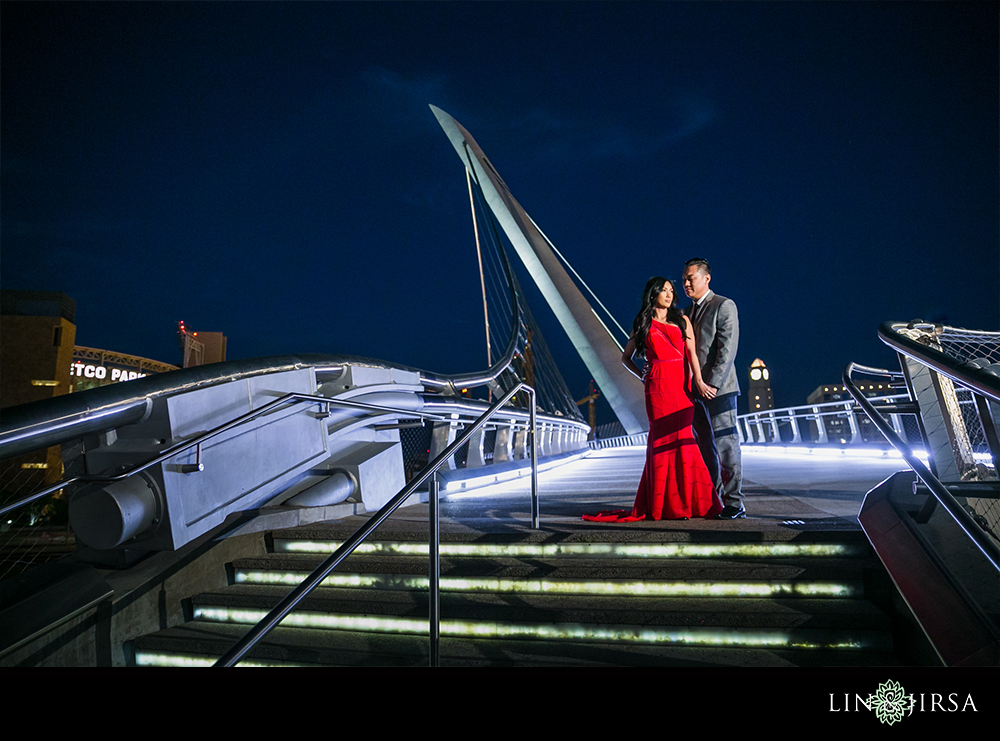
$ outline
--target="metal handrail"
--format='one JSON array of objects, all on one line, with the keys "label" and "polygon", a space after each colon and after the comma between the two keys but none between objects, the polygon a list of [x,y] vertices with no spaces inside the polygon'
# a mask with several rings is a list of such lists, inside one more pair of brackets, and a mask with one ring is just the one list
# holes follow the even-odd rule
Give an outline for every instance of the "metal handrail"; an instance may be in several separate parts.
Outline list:
[{"label": "metal handrail", "polygon": [[[853,403],[851,399],[843,401],[826,401],[821,404],[807,404],[795,407],[782,407],[778,409],[763,409],[758,412],[749,412],[739,415],[738,419],[749,421],[760,419],[768,423],[773,419],[777,422],[782,422],[793,417],[799,418],[806,417],[810,419],[818,417],[838,417],[849,413],[853,410],[845,408]],[[906,407],[896,408],[899,404],[887,404],[878,408],[888,411],[893,414],[913,414],[916,410]],[[905,394],[888,394],[890,395],[873,397],[870,401],[892,401],[910,398]],[[793,414],[800,410],[801,414]]]},{"label": "metal handrail", "polygon": [[[794,412],[802,410],[802,414],[794,416],[808,417],[827,416],[837,416],[848,412],[845,406],[851,404],[851,400],[842,400],[844,401],[826,402],[819,404],[805,405],[779,408],[750,412],[739,416],[739,419],[749,419],[760,417],[769,420],[771,415],[781,415],[786,419]],[[893,394],[870,398],[874,401],[895,400],[909,398],[907,394]],[[813,411],[818,409],[823,409],[823,411]]]},{"label": "metal handrail", "polygon": [[[275,627],[348,556],[423,483],[429,478],[479,429],[520,391],[525,390],[531,398],[530,416],[531,481],[532,496],[531,511],[533,529],[538,529],[537,459],[535,390],[521,382],[492,405],[451,444],[406,485],[333,553],[283,599],[214,665],[225,667],[233,666],[255,645]],[[439,633],[439,617],[436,609],[432,609],[430,632],[431,638],[431,665],[437,665],[436,637]],[[429,522],[432,543],[430,548],[432,563],[439,564],[438,545],[435,539],[437,507],[435,500]],[[437,604],[437,573],[431,577],[431,605]],[[430,494],[434,497],[436,487],[432,486]]]},{"label": "metal handrail", "polygon": [[[207,440],[224,432],[272,411],[278,407],[293,402],[327,404],[447,422],[455,421],[439,413],[376,405],[349,399],[341,399],[298,393],[289,393],[270,402],[259,408],[228,421],[217,427],[176,444],[172,446],[150,460],[132,467],[113,475],[101,474],[81,474],[60,480],[10,504],[0,507],[0,517],[70,485],[82,483],[111,483],[128,478],[191,448],[202,444]],[[531,416],[528,411],[507,410],[513,420]],[[565,420],[567,424],[573,424],[576,420]]]},{"label": "metal handrail", "polygon": [[[478,417],[487,402],[483,400],[470,400],[479,404],[472,403],[467,399],[460,397],[449,397],[433,395],[424,396],[424,408],[437,410],[444,414],[465,414]],[[549,413],[542,416],[547,420],[557,421],[568,428],[573,427],[583,430],[589,430],[589,426],[585,421]],[[522,426],[529,416],[529,409],[520,407],[511,407],[504,412],[514,426]]]},{"label": "metal handrail", "polygon": [[[760,445],[770,445],[771,441],[765,440],[753,441],[752,427],[756,426],[759,433],[767,437],[761,428],[762,425],[770,425],[776,437],[773,443],[781,446],[802,444],[811,446],[828,444],[820,441],[824,439],[823,428],[825,424],[823,420],[829,418],[839,418],[856,419],[859,409],[852,397],[843,400],[774,409],[759,410],[737,416],[742,440],[744,430],[749,440],[749,444]],[[877,404],[881,413],[890,415],[917,414],[919,409],[906,393],[866,397],[870,403]],[[781,440],[778,431],[778,425],[792,425],[793,433],[802,422],[817,424],[819,440],[806,440],[804,436],[795,438],[791,443]],[[855,428],[856,423],[852,422],[852,433],[851,444],[863,442],[860,430]],[[893,378],[903,378],[902,373],[883,372]]]},{"label": "metal handrail", "polygon": [[58,490],[67,486],[78,483],[111,483],[125,479],[202,443],[213,437],[292,402],[330,404],[348,407],[445,421],[445,418],[437,414],[398,408],[380,406],[352,400],[309,395],[300,393],[289,393],[272,401],[257,409],[239,416],[203,433],[171,446],[152,459],[114,475],[94,474],[81,474],[67,478],[48,486],[12,503],[0,508],[0,516],[4,515]]},{"label": "metal handrail", "polygon": [[408,371],[419,374],[419,370],[368,358],[346,355],[301,354],[239,360],[193,367],[55,397],[6,408],[0,418],[0,459],[71,441],[83,435],[97,433],[145,420],[151,414],[154,400],[239,380],[244,380],[272,374],[313,368],[317,373],[341,371],[347,365]]},{"label": "metal handrail", "polygon": [[957,361],[946,354],[933,348],[921,344],[899,333],[896,328],[911,326],[905,323],[893,322],[885,322],[879,326],[878,333],[883,342],[905,355],[927,366],[956,383],[1000,403],[1000,378],[974,365]]},{"label": "metal handrail", "polygon": [[[855,370],[863,373],[876,375],[890,372],[885,370],[867,367],[852,362],[847,365],[843,373],[844,384],[855,399],[886,438],[900,453],[906,462],[939,502],[996,569],[1000,570],[1000,548],[992,542],[948,490],[946,486],[932,473],[895,432],[891,426],[854,385],[852,375]],[[949,376],[955,382],[969,388],[961,379]]]}]

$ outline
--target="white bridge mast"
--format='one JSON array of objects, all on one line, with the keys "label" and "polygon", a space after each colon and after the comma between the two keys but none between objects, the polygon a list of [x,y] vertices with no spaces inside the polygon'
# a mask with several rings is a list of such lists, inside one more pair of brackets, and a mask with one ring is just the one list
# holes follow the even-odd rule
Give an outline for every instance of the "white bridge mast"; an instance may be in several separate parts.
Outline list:
[{"label": "white bridge mast", "polygon": [[553,253],[544,237],[512,195],[471,135],[447,113],[432,105],[431,109],[465,165],[472,173],[482,189],[485,198],[513,246],[628,434],[644,432],[648,429],[642,383],[621,365],[621,350]]}]

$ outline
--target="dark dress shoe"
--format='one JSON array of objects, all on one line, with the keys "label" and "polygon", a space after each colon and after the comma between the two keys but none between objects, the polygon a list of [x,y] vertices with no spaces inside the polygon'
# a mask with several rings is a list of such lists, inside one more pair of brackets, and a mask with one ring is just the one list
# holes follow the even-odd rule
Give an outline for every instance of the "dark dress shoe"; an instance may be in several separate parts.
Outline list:
[{"label": "dark dress shoe", "polygon": [[716,515],[715,519],[722,520],[733,520],[747,517],[746,516],[746,510],[742,507],[727,506],[720,513]]}]

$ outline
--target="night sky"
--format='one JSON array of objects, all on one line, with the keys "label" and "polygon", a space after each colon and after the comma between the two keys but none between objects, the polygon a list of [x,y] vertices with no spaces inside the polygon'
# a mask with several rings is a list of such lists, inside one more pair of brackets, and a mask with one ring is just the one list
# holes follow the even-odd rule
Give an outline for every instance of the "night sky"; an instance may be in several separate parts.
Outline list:
[{"label": "night sky", "polygon": [[[755,356],[769,364],[776,405],[799,405],[817,384],[837,381],[847,361],[892,368],[896,361],[875,335],[881,321],[920,318],[968,328],[1000,330],[1000,12],[996,3],[235,3],[1,3],[0,8],[0,227],[0,281],[5,289],[63,291],[77,301],[77,344],[178,363],[175,323],[227,334],[229,359],[311,351],[363,355],[450,374],[485,366],[479,280],[464,169],[427,106],[441,106],[473,134],[520,203],[626,327],[631,324],[645,280],[655,273],[678,279],[684,259],[703,255],[714,264],[712,287],[740,307],[740,383]],[[536,290],[528,298],[576,398],[586,395],[589,375]]]}]

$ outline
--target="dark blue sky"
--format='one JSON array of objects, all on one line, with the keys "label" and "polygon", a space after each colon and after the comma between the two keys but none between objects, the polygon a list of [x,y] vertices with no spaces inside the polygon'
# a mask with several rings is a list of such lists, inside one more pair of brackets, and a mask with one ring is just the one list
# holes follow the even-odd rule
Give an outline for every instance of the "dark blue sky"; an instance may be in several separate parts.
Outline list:
[{"label": "dark blue sky", "polygon": [[[441,106],[473,133],[516,197],[622,322],[629,325],[645,280],[654,273],[677,277],[686,258],[705,255],[714,265],[713,288],[737,301],[741,317],[740,375],[758,355],[771,367],[776,404],[801,404],[816,385],[837,380],[847,361],[886,366],[896,362],[875,336],[880,321],[920,318],[971,328],[1000,329],[1000,61],[998,5],[991,3],[153,3],[1,3],[0,8],[0,227],[0,281],[5,289],[65,291],[77,301],[78,343],[177,363],[175,321],[229,336],[229,358],[301,352],[357,353],[443,372],[469,371],[484,365],[477,268],[463,168],[427,106]],[[535,292],[533,308],[576,396],[584,397],[589,376]]]}]

